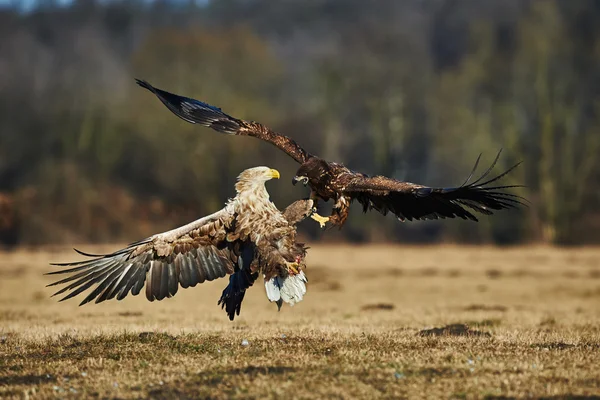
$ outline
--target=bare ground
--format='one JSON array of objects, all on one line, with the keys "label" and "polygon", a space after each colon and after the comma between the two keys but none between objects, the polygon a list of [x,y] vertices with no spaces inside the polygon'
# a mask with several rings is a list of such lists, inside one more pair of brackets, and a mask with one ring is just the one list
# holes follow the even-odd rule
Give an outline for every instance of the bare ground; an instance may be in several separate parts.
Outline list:
[{"label": "bare ground", "polygon": [[[48,262],[78,259],[72,251],[19,251],[0,254],[0,392],[2,398],[96,397],[109,398],[308,398],[593,398],[600,395],[600,249],[583,249],[460,247],[314,246],[309,254],[309,291],[304,301],[292,308],[286,306],[280,311],[265,299],[264,288],[258,283],[248,291],[240,317],[232,324],[216,303],[226,279],[179,291],[174,298],[150,304],[141,296],[79,308],[77,299],[58,304],[42,273],[52,270]],[[82,246],[87,252],[114,250],[119,246]]]}]

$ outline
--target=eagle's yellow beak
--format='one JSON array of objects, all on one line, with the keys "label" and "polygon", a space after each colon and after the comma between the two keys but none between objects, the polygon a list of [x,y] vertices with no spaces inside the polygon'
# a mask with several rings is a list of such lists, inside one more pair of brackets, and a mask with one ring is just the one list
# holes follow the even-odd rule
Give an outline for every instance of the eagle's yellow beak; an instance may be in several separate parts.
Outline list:
[{"label": "eagle's yellow beak", "polygon": [[278,170],[274,169],[271,169],[270,172],[271,173],[271,177],[275,179],[279,179],[280,178],[280,174]]}]

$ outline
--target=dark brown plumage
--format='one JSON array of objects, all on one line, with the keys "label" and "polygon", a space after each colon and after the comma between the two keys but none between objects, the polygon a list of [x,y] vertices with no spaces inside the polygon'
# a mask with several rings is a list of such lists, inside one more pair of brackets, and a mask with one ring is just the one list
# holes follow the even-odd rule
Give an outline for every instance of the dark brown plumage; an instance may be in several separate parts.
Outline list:
[{"label": "dark brown plumage", "polygon": [[301,164],[307,161],[312,156],[299,146],[295,141],[288,137],[274,132],[265,126],[257,122],[240,120],[223,113],[221,109],[194,99],[184,97],[167,92],[154,87],[146,81],[136,79],[137,84],[155,94],[169,110],[182,119],[193,124],[199,124],[213,129],[221,133],[233,135],[248,136],[252,136],[270,143],[282,150],[296,161]]},{"label": "dark brown plumage", "polygon": [[303,299],[306,279],[303,272],[306,249],[303,244],[296,241],[296,224],[311,213],[313,202],[309,200],[300,200],[292,204],[282,214],[270,201],[264,183],[274,177],[279,177],[278,172],[265,167],[257,167],[242,172],[236,185],[237,195],[220,211],[176,229],[152,236],[111,254],[99,255],[80,253],[93,259],[72,263],[54,264],[68,268],[48,274],[69,274],[65,278],[49,285],[67,285],[54,294],[66,294],[61,301],[71,298],[93,287],[80,304],[85,304],[93,300],[97,303],[114,298],[121,300],[129,294],[136,295],[145,287],[145,295],[149,301],[159,300],[176,295],[179,287],[186,288],[230,274],[230,281],[219,301],[231,320],[239,313],[246,289],[250,287],[261,273],[264,277],[268,298],[281,306],[282,300],[292,304]]},{"label": "dark brown plumage", "polygon": [[401,221],[424,220],[444,218],[459,218],[478,221],[472,211],[488,215],[498,210],[513,208],[524,203],[525,199],[519,196],[505,192],[504,189],[520,187],[520,185],[502,186],[491,185],[514,169],[518,164],[494,178],[487,178],[499,157],[499,153],[491,167],[478,179],[471,183],[469,182],[479,162],[479,157],[471,174],[465,183],[459,187],[433,188],[380,176],[370,177],[364,174],[352,171],[341,164],[327,161],[310,154],[303,149],[292,139],[274,132],[262,124],[241,120],[227,115],[220,109],[194,99],[184,97],[155,88],[145,81],[136,80],[139,85],[151,91],[176,115],[188,122],[201,124],[222,133],[236,135],[256,137],[275,145],[301,164],[293,180],[294,184],[300,182],[311,187],[311,197],[316,203],[318,199],[332,200],[334,204],[331,217],[325,218],[313,213],[312,218],[316,220],[323,226],[327,221],[341,228],[348,216],[350,204],[355,200],[361,203],[365,212],[372,209],[384,214],[391,212]]}]

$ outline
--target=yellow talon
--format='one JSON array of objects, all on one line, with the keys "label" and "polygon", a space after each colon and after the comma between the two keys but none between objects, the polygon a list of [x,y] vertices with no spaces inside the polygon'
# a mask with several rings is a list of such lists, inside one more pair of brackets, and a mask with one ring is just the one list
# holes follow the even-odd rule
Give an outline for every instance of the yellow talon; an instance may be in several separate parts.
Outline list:
[{"label": "yellow talon", "polygon": [[288,271],[291,275],[295,275],[299,274],[299,267],[300,267],[299,263],[294,262],[292,263],[287,263]]},{"label": "yellow talon", "polygon": [[321,228],[324,228],[326,223],[329,221],[330,217],[324,217],[316,213],[313,213],[311,216],[312,219],[318,222]]}]

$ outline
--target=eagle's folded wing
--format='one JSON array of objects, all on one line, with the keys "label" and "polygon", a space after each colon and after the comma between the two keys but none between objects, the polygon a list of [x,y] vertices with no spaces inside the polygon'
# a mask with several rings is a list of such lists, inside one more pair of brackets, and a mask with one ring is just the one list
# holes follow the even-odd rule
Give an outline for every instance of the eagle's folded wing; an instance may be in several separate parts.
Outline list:
[{"label": "eagle's folded wing", "polygon": [[290,225],[294,226],[312,214],[314,205],[314,201],[311,199],[303,199],[295,201],[291,204],[283,211],[283,215]]},{"label": "eagle's folded wing", "polygon": [[147,300],[159,300],[175,295],[179,286],[185,288],[234,273],[243,243],[238,239],[232,242],[227,241],[227,228],[233,223],[234,217],[232,211],[225,208],[216,213],[176,229],[156,235],[132,244],[125,248],[107,255],[94,255],[78,252],[93,259],[73,263],[53,264],[67,268],[47,274],[68,274],[69,276],[47,286],[67,285],[53,295],[68,294],[59,301],[67,300],[93,287],[95,287],[79,305],[85,304],[95,299],[97,303],[114,298],[121,300],[129,293],[136,296],[144,286]]},{"label": "eagle's folded wing", "polygon": [[469,182],[479,162],[478,158],[473,171],[464,184],[458,187],[442,188],[434,188],[407,182],[400,181],[381,176],[368,177],[360,176],[352,177],[344,191],[362,204],[365,211],[374,209],[384,214],[391,212],[401,220],[427,220],[459,217],[463,219],[478,221],[470,210],[489,215],[497,210],[514,208],[520,205],[525,205],[525,198],[502,191],[509,188],[520,187],[522,185],[496,186],[490,186],[519,165],[515,165],[503,173],[493,178],[485,180],[498,160],[499,153],[491,167],[478,179],[470,184]]},{"label": "eagle's folded wing", "polygon": [[225,113],[219,108],[194,99],[177,95],[154,87],[149,83],[142,80],[136,79],[137,84],[155,94],[158,98],[169,110],[182,119],[188,122],[205,126],[213,129],[221,133],[233,135],[250,136],[269,142],[283,151],[299,163],[304,163],[310,156],[307,152],[298,145],[295,141],[288,137],[275,132],[263,125],[255,122],[250,122],[235,118]]}]

